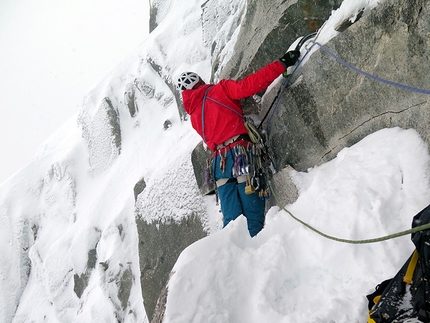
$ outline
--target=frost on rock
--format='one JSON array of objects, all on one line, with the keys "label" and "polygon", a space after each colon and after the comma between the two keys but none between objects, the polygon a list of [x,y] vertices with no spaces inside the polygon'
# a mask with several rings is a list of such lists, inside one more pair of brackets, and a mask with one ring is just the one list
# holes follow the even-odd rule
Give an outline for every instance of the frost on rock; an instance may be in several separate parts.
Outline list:
[{"label": "frost on rock", "polygon": [[212,47],[212,54],[215,48],[222,49],[229,40],[236,29],[236,28],[240,27],[241,20],[246,8],[246,1],[227,2],[223,0],[219,0],[215,1],[206,1],[202,6],[203,42],[205,46]]},{"label": "frost on rock", "polygon": [[[10,322],[13,316],[15,322],[20,322],[31,313],[36,314],[38,305],[44,301],[40,297],[33,308],[26,306],[26,299],[36,299],[40,285],[44,287],[43,295],[52,300],[58,300],[59,307],[63,304],[60,296],[68,287],[68,277],[70,277],[70,265],[66,262],[60,263],[54,241],[63,234],[65,229],[69,223],[73,222],[74,216],[73,211],[76,205],[76,187],[75,180],[69,169],[68,162],[55,162],[48,167],[44,176],[25,174],[28,182],[20,184],[20,189],[25,195],[25,203],[15,189],[3,191],[0,197],[0,230],[2,254],[8,261],[2,262],[0,266],[0,288],[4,300],[0,310],[0,316],[3,322]],[[60,253],[64,253],[67,246],[66,244]],[[52,253],[47,254],[47,248]],[[50,268],[55,270],[50,272]]]},{"label": "frost on rock", "polygon": [[16,214],[12,210],[12,206],[4,204],[0,206],[0,242],[2,246],[2,257],[8,261],[2,261],[0,265],[0,289],[2,292],[2,300],[0,308],[0,317],[7,321],[11,321],[14,315],[14,310],[19,302],[23,291],[27,283],[31,268],[31,264],[27,252],[29,247],[33,242],[29,220],[24,218],[22,214]]},{"label": "frost on rock", "polygon": [[102,100],[99,108],[93,117],[86,109],[83,109],[78,122],[82,125],[82,134],[87,143],[89,152],[89,163],[92,168],[92,171],[97,174],[108,168],[119,155],[121,151],[121,131],[119,118],[116,109],[114,108],[110,99],[107,97]]},{"label": "frost on rock", "polygon": [[[205,216],[206,214],[200,194],[194,178],[190,178],[189,174],[193,174],[192,165],[187,155],[182,161],[178,161],[166,172],[162,174],[158,174],[147,181],[145,190],[137,197],[136,208],[136,212],[145,222],[161,221],[168,219],[179,221],[193,213]],[[201,203],[196,203],[196,200],[201,201]],[[164,201],[160,204],[160,198]]]},{"label": "frost on rock", "polygon": [[176,160],[167,172],[157,173],[147,180],[145,189],[137,196],[136,209],[136,221],[139,239],[139,257],[141,272],[141,283],[145,309],[149,319],[153,316],[159,296],[164,287],[170,272],[177,258],[185,247],[207,235],[208,215],[204,202],[198,190],[194,177],[189,175],[193,172],[189,158],[186,154],[182,160]]},{"label": "frost on rock", "polygon": [[143,78],[137,78],[134,80],[134,84],[138,91],[142,93],[145,98],[150,99],[154,97],[155,89],[148,81]]},{"label": "frost on rock", "polygon": [[171,6],[172,0],[151,0],[149,1],[150,9],[150,32],[152,32],[164,19],[169,11]]},{"label": "frost on rock", "polygon": [[223,0],[217,0],[215,1],[206,1],[202,6],[202,39],[205,46],[211,49],[212,64],[213,72],[217,71],[220,61],[228,61],[233,54],[234,41],[235,37],[232,37],[240,27],[241,21],[246,10],[246,1],[227,2]]},{"label": "frost on rock", "polygon": [[76,185],[75,180],[65,164],[61,163],[56,163],[51,166],[51,168],[46,175],[43,182],[44,192],[43,190],[44,201],[47,207],[61,205],[63,210],[67,210],[67,212],[60,211],[56,211],[55,217],[61,214],[66,214],[65,221],[69,219],[68,217],[72,212],[76,204]]}]

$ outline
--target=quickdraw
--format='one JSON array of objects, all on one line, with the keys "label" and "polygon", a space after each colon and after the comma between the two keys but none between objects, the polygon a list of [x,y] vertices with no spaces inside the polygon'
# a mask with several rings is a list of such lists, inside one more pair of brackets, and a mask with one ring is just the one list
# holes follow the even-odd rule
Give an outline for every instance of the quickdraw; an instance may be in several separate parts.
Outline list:
[{"label": "quickdraw", "polygon": [[261,144],[257,143],[250,143],[247,148],[241,145],[236,145],[233,150],[234,154],[234,160],[233,175],[235,178],[244,177],[246,182],[245,191],[246,194],[251,194],[257,191],[260,199],[269,199],[269,188],[267,184],[267,177],[269,176],[268,172],[270,171],[270,176],[272,171],[264,169],[262,159],[264,155],[262,153]]}]

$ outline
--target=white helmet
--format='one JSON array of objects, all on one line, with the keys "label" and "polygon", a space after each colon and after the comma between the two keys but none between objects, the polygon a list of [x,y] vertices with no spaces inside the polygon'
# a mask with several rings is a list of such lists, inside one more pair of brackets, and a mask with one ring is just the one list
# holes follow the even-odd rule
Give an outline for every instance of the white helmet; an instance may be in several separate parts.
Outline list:
[{"label": "white helmet", "polygon": [[178,80],[177,87],[176,87],[178,91],[182,91],[191,89],[197,84],[200,82],[200,78],[196,73],[192,72],[183,72],[180,76]]}]

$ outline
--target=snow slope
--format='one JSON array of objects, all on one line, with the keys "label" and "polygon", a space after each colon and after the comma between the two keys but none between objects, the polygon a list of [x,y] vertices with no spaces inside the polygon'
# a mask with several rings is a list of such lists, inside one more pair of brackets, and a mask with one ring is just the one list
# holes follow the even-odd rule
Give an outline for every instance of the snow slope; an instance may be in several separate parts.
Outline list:
[{"label": "snow slope", "polygon": [[[175,273],[170,283],[165,322],[364,322],[366,314],[365,296],[380,281],[393,275],[413,249],[408,236],[372,245],[348,245],[326,240],[294,221],[283,211],[275,207],[269,211],[265,229],[254,239],[249,238],[242,218],[220,231],[220,215],[212,197],[199,196],[189,156],[200,139],[179,113],[171,85],[182,70],[193,70],[210,80],[211,63],[210,48],[202,41],[201,6],[203,1],[172,1],[159,15],[158,26],[137,51],[122,62],[85,97],[81,112],[55,133],[41,148],[31,163],[14,177],[0,186],[0,250],[4,259],[0,264],[0,322],[147,322],[141,293],[133,187],[143,177],[147,186],[139,200],[145,201],[138,206],[147,209],[148,221],[168,216],[180,218],[193,208],[201,208],[210,236],[195,243],[183,252],[174,269]],[[297,216],[329,234],[351,239],[375,237],[409,228],[412,217],[429,203],[428,150],[415,131],[395,128],[377,132],[350,148],[342,150],[335,160],[307,172],[291,174],[301,193],[297,202],[286,207]],[[235,32],[246,5],[243,0],[234,4],[219,0],[225,10],[211,23],[206,21],[206,33],[223,45],[221,67],[234,53]],[[375,0],[345,0],[320,32],[319,41],[323,43],[336,36],[333,26],[363,7],[369,10],[379,3]],[[112,102],[121,131],[119,137],[112,141],[109,108],[106,98]],[[134,86],[137,111],[133,116],[128,109],[123,95]],[[172,126],[165,127],[167,119]]]},{"label": "snow slope", "polygon": [[[250,238],[246,228],[246,220],[242,217],[224,229],[192,245],[182,253],[173,270],[175,272],[170,281],[165,322],[365,322],[367,313],[366,295],[371,293],[381,281],[392,277],[400,268],[414,249],[409,235],[385,242],[363,245],[346,244],[325,239],[296,222],[284,211],[274,207],[269,212],[266,218],[266,227],[254,238]],[[429,156],[427,148],[415,131],[395,128],[380,131],[371,135],[352,147],[343,149],[334,160],[306,173],[294,173],[293,178],[300,191],[300,199],[286,208],[296,216],[327,234],[346,239],[365,239],[379,237],[410,228],[413,216],[428,205],[430,191],[428,174]]]}]

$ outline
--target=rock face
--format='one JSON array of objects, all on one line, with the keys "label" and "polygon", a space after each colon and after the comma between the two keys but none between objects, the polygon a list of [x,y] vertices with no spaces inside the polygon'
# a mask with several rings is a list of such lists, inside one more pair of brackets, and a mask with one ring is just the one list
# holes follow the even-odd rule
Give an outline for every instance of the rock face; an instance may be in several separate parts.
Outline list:
[{"label": "rock face", "polygon": [[154,315],[155,308],[160,294],[168,280],[169,274],[181,251],[194,242],[206,236],[202,223],[199,216],[196,214],[188,217],[179,222],[174,222],[166,223],[159,221],[149,223],[140,219],[136,219],[139,237],[139,251],[141,274],[141,282],[145,308],[147,315],[150,320]]},{"label": "rock face", "polygon": [[[343,148],[354,144],[366,136],[380,129],[390,127],[415,128],[426,142],[430,143],[430,136],[427,122],[429,115],[429,102],[428,95],[388,85],[377,81],[353,71],[341,64],[317,46],[319,50],[314,52],[294,83],[285,93],[269,127],[270,131],[270,144],[274,149],[277,168],[281,169],[288,164],[297,170],[304,171],[311,167],[331,160]],[[356,68],[383,79],[419,88],[430,89],[429,67],[426,63],[429,59],[430,51],[428,35],[430,31],[429,18],[430,4],[425,1],[416,0],[412,1],[392,0],[381,4],[368,15],[353,25],[326,45],[328,50]]]},{"label": "rock face", "polygon": [[[290,85],[285,91],[278,106],[273,108],[274,113],[269,125],[265,123],[263,128],[267,128],[269,136],[269,144],[273,152],[277,171],[290,167],[301,172],[330,160],[342,149],[356,143],[368,135],[383,128],[391,127],[414,128],[430,145],[430,135],[427,124],[429,113],[429,105],[428,94],[419,93],[383,83],[362,75],[341,64],[317,45],[313,46],[311,57],[304,67],[294,75]],[[325,46],[330,52],[358,69],[383,79],[417,88],[430,89],[429,66],[423,62],[428,62],[429,54],[429,5],[426,1],[415,0],[410,2],[399,0],[390,0],[380,5],[368,15],[350,26],[344,24],[338,28],[346,29]],[[248,53],[254,51],[254,46],[245,47],[247,36],[245,30],[253,30],[245,24],[241,26],[245,33],[238,41],[236,45],[238,61],[231,61],[221,73],[225,77],[243,76],[248,72],[256,69],[264,63],[256,58],[266,56],[266,63],[272,51],[280,42],[273,44],[272,34],[280,33],[281,27],[276,28],[259,38],[258,53],[252,58],[246,58],[244,52]],[[266,112],[280,86],[274,88],[267,94],[260,110]],[[292,203],[296,194],[293,185],[288,185],[290,197],[282,202]],[[261,13],[261,7],[257,4],[253,4],[255,20]],[[284,31],[289,35],[305,34],[303,28],[301,32]],[[291,13],[287,9],[283,16],[284,21]],[[279,181],[280,172],[274,176],[275,181]],[[271,199],[270,206],[276,202]],[[289,178],[284,176],[283,182]]]},{"label": "rock face", "polygon": [[[174,161],[170,174],[158,174],[163,177],[156,177],[157,184],[152,184],[152,189],[147,189],[149,185],[145,184],[145,180],[141,179],[135,186],[135,194],[136,200],[135,215],[138,237],[138,245],[140,268],[140,280],[145,310],[150,321],[153,316],[156,305],[161,292],[165,286],[171,271],[180,253],[189,245],[207,235],[204,221],[207,212],[204,206],[201,195],[193,177],[189,181],[185,180],[193,172],[190,157],[185,155],[186,161]],[[163,200],[163,206],[159,202]]]},{"label": "rock face", "polygon": [[193,165],[194,172],[201,194],[205,195],[208,194],[212,194],[215,190],[216,186],[210,178],[210,174],[206,173],[209,171],[207,168],[213,154],[208,148],[204,146],[202,140],[196,147],[193,151],[191,156],[191,160]]},{"label": "rock face", "polygon": [[221,78],[240,78],[255,71],[270,62],[280,57],[286,52],[288,48],[298,37],[303,36],[316,31],[327,19],[330,15],[331,11],[337,9],[343,1],[338,0],[324,1],[295,0],[284,1],[276,0],[278,1],[247,1],[247,7],[246,14],[241,26],[237,41],[235,47],[235,55],[222,70],[214,72],[216,76],[218,72]]}]

